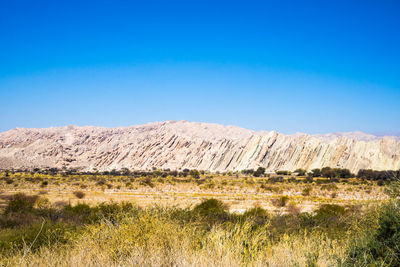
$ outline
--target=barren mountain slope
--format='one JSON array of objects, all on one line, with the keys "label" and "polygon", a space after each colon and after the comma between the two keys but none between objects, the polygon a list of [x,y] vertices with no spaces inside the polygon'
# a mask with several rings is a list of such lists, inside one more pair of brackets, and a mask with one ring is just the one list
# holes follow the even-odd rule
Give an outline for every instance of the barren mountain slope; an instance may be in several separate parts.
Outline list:
[{"label": "barren mountain slope", "polygon": [[320,135],[313,136],[305,134],[285,135],[274,132],[255,132],[237,127],[214,124],[179,121],[168,121],[159,123],[150,123],[145,125],[119,128],[83,127],[71,126],[41,129],[14,129],[0,134],[0,168],[65,167],[80,168],[84,170],[106,170],[126,168],[132,169],[167,168],[173,169],[188,168],[216,171],[239,170],[264,166],[268,171],[281,170],[293,170],[299,168],[311,169],[325,166],[347,168],[354,172],[361,168],[384,169],[400,169],[400,143],[396,138],[386,137],[380,138],[360,133]]}]

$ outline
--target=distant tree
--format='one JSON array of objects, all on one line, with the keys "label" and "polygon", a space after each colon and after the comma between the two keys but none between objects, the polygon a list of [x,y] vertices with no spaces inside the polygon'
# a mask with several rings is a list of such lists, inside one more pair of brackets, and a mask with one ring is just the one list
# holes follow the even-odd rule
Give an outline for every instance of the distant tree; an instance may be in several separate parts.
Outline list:
[{"label": "distant tree", "polygon": [[258,167],[258,168],[254,173],[253,175],[256,177],[259,177],[264,175],[265,173],[265,168],[261,167]]},{"label": "distant tree", "polygon": [[59,170],[58,168],[50,168],[48,171],[48,172],[50,175],[54,175],[58,174]]},{"label": "distant tree", "polygon": [[325,167],[321,169],[321,175],[322,177],[331,178],[347,178],[354,177],[354,175],[348,169],[336,168]]},{"label": "distant tree", "polygon": [[200,172],[198,170],[194,169],[189,171],[189,176],[190,174],[193,178],[197,179],[200,178]]},{"label": "distant tree", "polygon": [[320,177],[321,175],[321,170],[319,168],[315,168],[317,169],[313,169],[310,173],[312,178],[313,177]]},{"label": "distant tree", "polygon": [[295,174],[296,172],[298,176],[304,176],[306,174],[306,170],[300,168],[298,170],[297,168],[294,172]]},{"label": "distant tree", "polygon": [[370,169],[360,169],[357,175],[357,178],[365,179],[370,180],[376,180],[374,181],[380,180],[384,181],[389,180],[399,180],[400,178],[400,170],[396,171],[391,170],[381,171],[377,171]]},{"label": "distant tree", "polygon": [[354,177],[354,174],[351,173],[350,170],[346,169],[339,169],[337,170],[338,174],[338,177],[341,178],[347,178]]},{"label": "distant tree", "polygon": [[115,176],[119,176],[120,174],[120,172],[115,169],[113,169],[110,171],[110,175]]},{"label": "distant tree", "polygon": [[172,170],[169,174],[172,176],[176,177],[178,174],[178,173],[175,169],[173,172]]},{"label": "distant tree", "polygon": [[130,170],[127,168],[122,168],[121,172],[123,173],[121,174],[127,176],[130,175]]},{"label": "distant tree", "polygon": [[158,177],[162,176],[162,174],[161,170],[156,170],[158,169],[154,170],[153,171],[153,175],[154,177]]},{"label": "distant tree", "polygon": [[331,178],[336,177],[336,174],[334,170],[329,167],[325,167],[321,169],[321,175],[322,177]]},{"label": "distant tree", "polygon": [[289,175],[292,173],[290,171],[284,170],[279,170],[274,172],[277,174],[280,175]]},{"label": "distant tree", "polygon": [[253,169],[244,169],[246,170],[242,170],[241,172],[246,175],[251,175],[255,172],[254,171]]}]

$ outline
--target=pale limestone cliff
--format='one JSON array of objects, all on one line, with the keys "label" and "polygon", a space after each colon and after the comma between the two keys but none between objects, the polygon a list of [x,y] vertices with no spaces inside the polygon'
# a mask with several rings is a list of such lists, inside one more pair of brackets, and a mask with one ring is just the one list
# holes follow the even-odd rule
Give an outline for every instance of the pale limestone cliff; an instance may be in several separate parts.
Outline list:
[{"label": "pale limestone cliff", "polygon": [[131,169],[168,168],[172,169],[193,168],[214,171],[232,171],[260,167],[265,167],[268,171],[281,170],[294,170],[298,168],[313,169],[327,166],[334,167],[347,168],[354,172],[363,168],[370,168],[378,170],[393,169],[400,169],[400,143],[397,138],[389,137],[380,138],[360,133],[317,135],[298,134],[294,135],[285,135],[274,132],[255,132],[237,127],[214,124],[179,121],[169,121],[160,123],[150,123],[145,125],[119,128],[85,127],[71,126],[41,129],[14,129],[0,134],[0,168],[69,167],[85,170],[106,170],[126,168]]}]

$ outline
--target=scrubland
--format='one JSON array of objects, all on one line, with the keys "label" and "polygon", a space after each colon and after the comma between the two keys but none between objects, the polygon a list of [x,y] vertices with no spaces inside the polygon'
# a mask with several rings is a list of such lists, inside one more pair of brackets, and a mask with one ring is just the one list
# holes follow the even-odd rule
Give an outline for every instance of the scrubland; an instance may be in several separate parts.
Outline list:
[{"label": "scrubland", "polygon": [[400,266],[400,206],[398,184],[395,180],[382,183],[355,178],[341,179],[294,177],[289,175],[264,177],[256,177],[233,174],[206,174],[182,177],[152,175],[148,176],[90,174],[51,174],[20,172],[2,172],[0,176],[1,199],[0,222],[0,264],[6,266],[245,266]]}]

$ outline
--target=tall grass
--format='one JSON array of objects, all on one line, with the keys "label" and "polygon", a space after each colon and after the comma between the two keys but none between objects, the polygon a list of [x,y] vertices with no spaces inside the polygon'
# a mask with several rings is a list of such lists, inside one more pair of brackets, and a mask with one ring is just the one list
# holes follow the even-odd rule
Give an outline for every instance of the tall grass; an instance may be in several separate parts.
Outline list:
[{"label": "tall grass", "polygon": [[[334,205],[324,205],[314,213],[271,214],[259,207],[249,210],[242,215],[230,214],[223,203],[215,199],[207,200],[191,209],[154,207],[145,209],[126,203],[119,204],[111,203],[90,207],[84,204],[69,206],[57,207],[37,205],[41,197],[29,197],[21,195],[12,197],[1,217],[2,223],[0,233],[0,264],[5,266],[250,266],[343,266],[388,263],[396,266],[398,253],[399,213],[396,204],[391,203],[378,210],[363,211],[353,207],[341,207]],[[29,207],[20,205],[24,200]],[[374,234],[365,235],[367,229]]]}]

